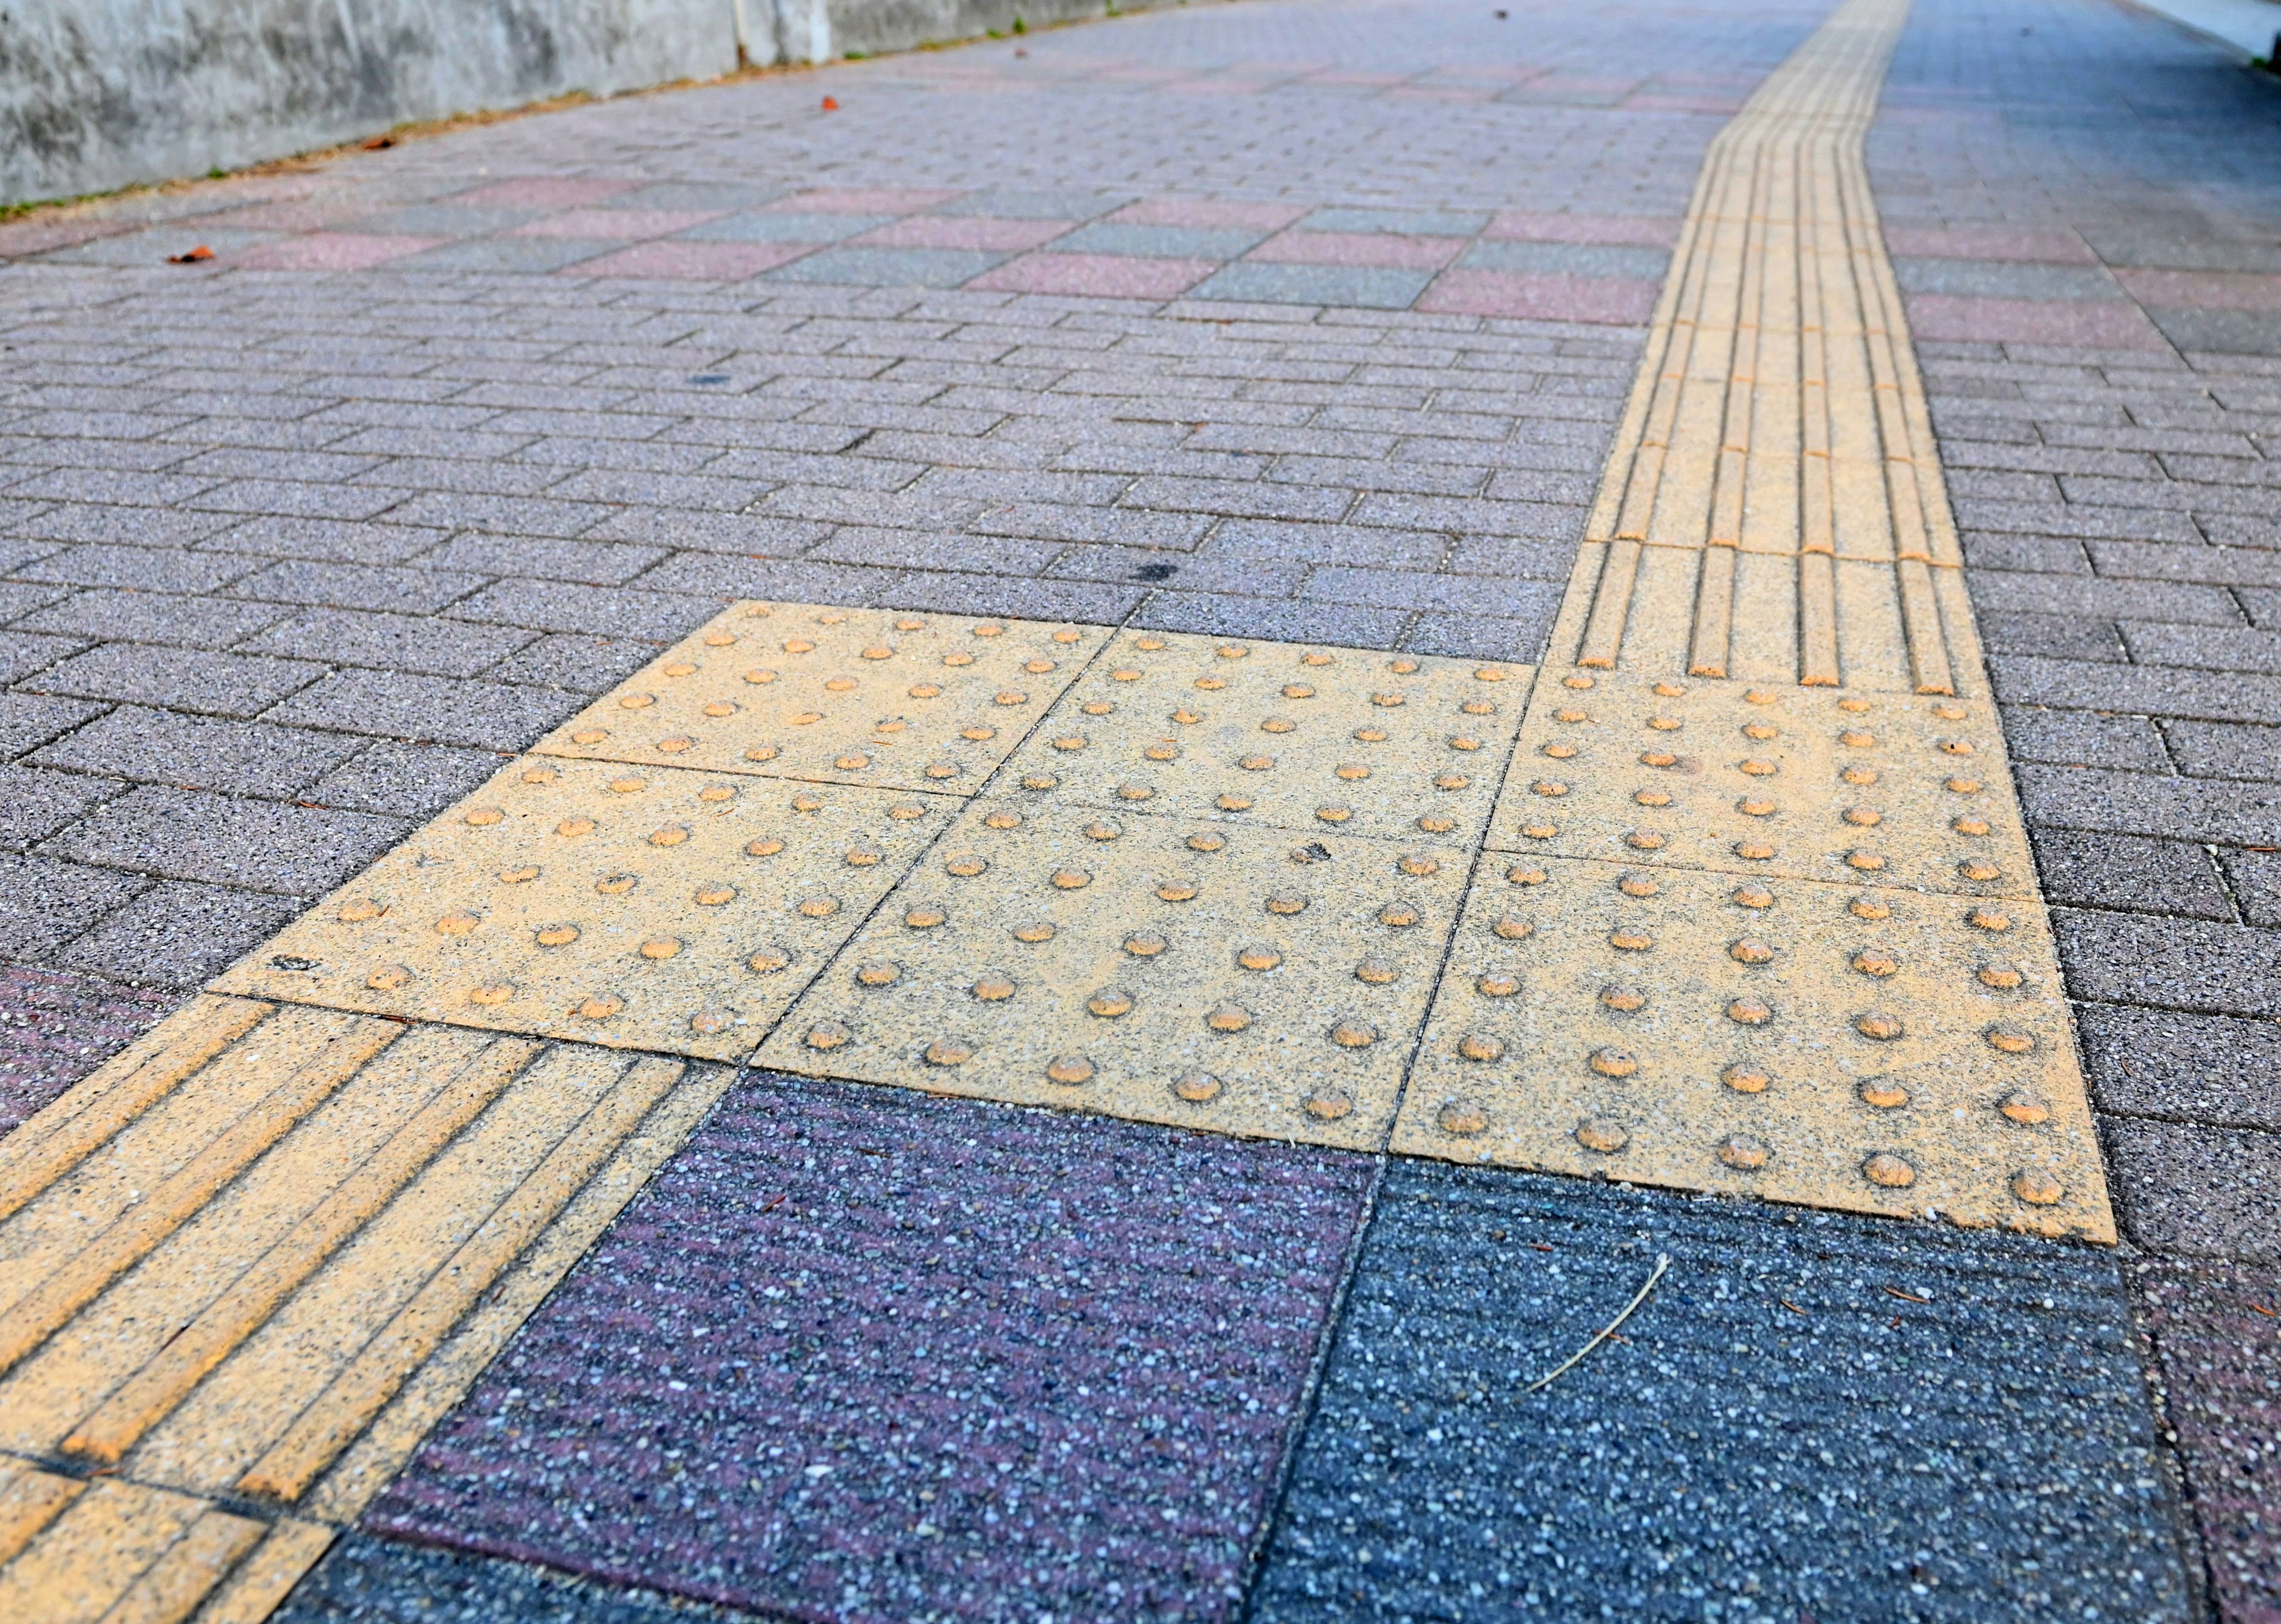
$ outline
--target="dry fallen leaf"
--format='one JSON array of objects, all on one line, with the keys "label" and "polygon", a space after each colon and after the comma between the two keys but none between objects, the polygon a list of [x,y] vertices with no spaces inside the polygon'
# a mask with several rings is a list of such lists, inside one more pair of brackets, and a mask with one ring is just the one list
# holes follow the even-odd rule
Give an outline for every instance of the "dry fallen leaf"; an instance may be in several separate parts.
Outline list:
[{"label": "dry fallen leaf", "polygon": [[173,264],[188,264],[211,260],[215,257],[213,250],[208,245],[199,244],[183,253],[168,257],[167,262]]}]

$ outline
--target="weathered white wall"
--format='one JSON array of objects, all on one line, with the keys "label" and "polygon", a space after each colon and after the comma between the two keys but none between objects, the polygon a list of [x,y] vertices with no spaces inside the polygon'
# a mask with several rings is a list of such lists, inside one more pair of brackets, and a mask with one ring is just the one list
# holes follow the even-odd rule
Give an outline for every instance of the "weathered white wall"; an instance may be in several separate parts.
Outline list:
[{"label": "weathered white wall", "polygon": [[[578,89],[601,95],[734,70],[740,23],[753,62],[811,61],[965,38],[1022,20],[1032,26],[1104,15],[1109,0],[0,0],[0,204],[58,197],[236,167],[375,134],[400,122],[509,107]],[[1123,0],[1128,10],[1162,0]]]},{"label": "weathered white wall", "polygon": [[0,0],[0,201],[58,197],[241,166],[371,134],[401,121],[516,104],[576,89],[601,93],[728,72],[736,66],[732,0]]}]

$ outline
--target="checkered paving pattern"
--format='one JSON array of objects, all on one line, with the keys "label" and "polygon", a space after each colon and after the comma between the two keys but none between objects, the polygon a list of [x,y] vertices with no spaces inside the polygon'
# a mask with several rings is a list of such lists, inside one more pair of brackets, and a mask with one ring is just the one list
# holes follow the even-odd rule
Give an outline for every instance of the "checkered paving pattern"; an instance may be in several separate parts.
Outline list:
[{"label": "checkered paving pattern", "polygon": [[[2270,96],[2166,24],[2053,2],[2030,17],[1927,0],[1903,41],[1870,151],[2062,955],[2126,1233],[2124,1257],[1868,1220],[1777,1226],[1754,1208],[1186,1134],[808,1080],[748,1075],[277,1613],[289,1619],[1040,1616],[1475,1617],[1613,1605],[1641,1617],[2264,1616],[2273,1600],[2271,1070],[2260,849],[2270,846],[2257,593],[2269,187],[2244,138]],[[1821,18],[1816,10],[1472,13],[1264,1],[604,106],[0,228],[6,340],[35,376],[6,399],[4,525],[10,1055],[32,1107],[732,597],[1011,615],[1526,662],[1540,656],[1676,223],[1709,136]],[[238,1560],[263,1524],[163,1491],[131,1511],[155,1564],[124,1605],[164,1616],[178,1575]],[[86,1534],[134,1496],[49,1457],[0,1460],[0,1507]],[[331,1535],[287,1519],[239,1567],[227,1605],[260,1617]],[[1624,1487],[1680,1473],[1668,1505]]]}]

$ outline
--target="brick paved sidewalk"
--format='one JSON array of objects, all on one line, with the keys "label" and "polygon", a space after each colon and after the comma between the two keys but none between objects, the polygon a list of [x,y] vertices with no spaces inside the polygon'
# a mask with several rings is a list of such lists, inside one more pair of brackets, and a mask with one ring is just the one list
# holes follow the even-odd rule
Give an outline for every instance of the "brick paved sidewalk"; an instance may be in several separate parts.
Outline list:
[{"label": "brick paved sidewalk", "polygon": [[[685,1617],[666,1599],[800,1617],[2281,1617],[2281,1228],[2280,847],[2281,496],[2264,468],[2281,361],[2281,191],[2269,174],[2277,91],[2168,24],[2090,0],[1919,0],[1870,142],[1871,169],[1934,403],[1990,657],[2078,1014],[2127,1244],[2107,1253],[1229,1141],[756,1075],[742,1082],[281,1617]],[[25,1117],[201,982],[671,641],[740,596],[1038,617],[1533,661],[1549,632],[1688,193],[1712,135],[1824,10],[1760,0],[1746,12],[1245,0],[970,48],[615,103],[0,228],[0,662],[3,1130]],[[1659,1249],[1689,1271],[1599,1363],[1530,1404],[1485,1401],[1604,1325]]]}]

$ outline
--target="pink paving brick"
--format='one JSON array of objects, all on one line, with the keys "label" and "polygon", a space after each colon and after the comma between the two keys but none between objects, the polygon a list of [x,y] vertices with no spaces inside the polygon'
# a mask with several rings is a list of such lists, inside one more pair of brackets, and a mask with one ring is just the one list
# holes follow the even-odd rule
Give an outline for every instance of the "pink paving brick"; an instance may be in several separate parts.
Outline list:
[{"label": "pink paving brick", "polygon": [[1279,229],[1309,213],[1305,206],[1178,197],[1143,199],[1117,211],[1107,219],[1117,223],[1188,228]]},{"label": "pink paving brick", "polygon": [[321,232],[259,245],[234,259],[237,267],[252,269],[339,271],[364,269],[431,248],[445,239],[400,235]]},{"label": "pink paving brick", "polygon": [[964,284],[971,290],[1161,300],[1173,298],[1202,281],[1219,267],[1212,261],[1185,259],[1156,259],[1122,255],[1060,254],[1047,252],[1024,255]]},{"label": "pink paving brick", "polygon": [[581,239],[649,238],[669,236],[719,217],[722,211],[697,211],[576,208],[526,223],[513,235]]},{"label": "pink paving brick", "polygon": [[794,244],[759,244],[661,241],[646,243],[563,267],[564,275],[676,279],[725,282],[743,280],[811,252],[811,245]]},{"label": "pink paving brick", "polygon": [[1898,257],[1978,259],[2044,263],[2098,264],[2096,256],[2073,230],[2060,227],[2043,229],[1994,227],[1914,227],[1887,223],[1883,229],[1889,253]]},{"label": "pink paving brick", "polygon": [[5,1135],[162,1018],[181,1001],[180,995],[128,986],[70,972],[22,966],[0,969],[0,1135]]},{"label": "pink paving brick", "polygon": [[1386,233],[1286,232],[1254,248],[1245,258],[1264,262],[1434,270],[1445,265],[1466,245],[1463,238],[1406,236]]},{"label": "pink paving brick", "polygon": [[955,189],[822,189],[797,194],[771,203],[762,212],[778,213],[901,213],[945,203],[962,195]]},{"label": "pink paving brick", "polygon": [[1415,308],[1429,313],[1632,325],[1645,322],[1652,313],[1660,284],[1644,279],[1524,274],[1459,268],[1443,273],[1419,298]]},{"label": "pink paving brick", "polygon": [[901,220],[847,240],[847,246],[1007,251],[1032,248],[1069,232],[1075,221],[1013,220],[980,216],[917,215]]},{"label": "pink paving brick", "polygon": [[2121,300],[2023,300],[1947,295],[1914,295],[1906,299],[1910,326],[1917,340],[2027,344],[2084,348],[2163,350],[2169,345],[2137,305]]},{"label": "pink paving brick", "polygon": [[1482,235],[1485,239],[1666,247],[1675,244],[1682,220],[1675,217],[1657,215],[1609,215],[1535,213],[1511,209],[1498,212]]},{"label": "pink paving brick", "polygon": [[630,180],[551,176],[530,176],[500,182],[445,199],[454,205],[473,206],[545,207],[562,208],[593,203],[631,189],[639,183]]},{"label": "pink paving brick", "polygon": [[2125,289],[2144,304],[2167,307],[2270,312],[2281,310],[2281,275],[2249,273],[2122,269],[2114,272]]},{"label": "pink paving brick", "polygon": [[73,245],[132,229],[136,222],[92,217],[35,218],[0,228],[0,258],[24,256]]}]

